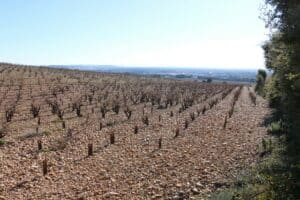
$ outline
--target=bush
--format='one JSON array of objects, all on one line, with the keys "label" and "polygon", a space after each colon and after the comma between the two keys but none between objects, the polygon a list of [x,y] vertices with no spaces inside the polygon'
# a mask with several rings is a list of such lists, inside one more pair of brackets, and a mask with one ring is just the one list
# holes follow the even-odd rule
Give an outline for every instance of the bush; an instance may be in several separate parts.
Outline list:
[{"label": "bush", "polygon": [[280,91],[279,85],[279,81],[276,75],[273,74],[272,77],[268,78],[266,81],[265,87],[264,90],[265,96],[268,100],[269,104],[270,107],[274,108],[278,108],[280,107],[280,103],[282,98],[282,95]]},{"label": "bush", "polygon": [[264,89],[266,77],[267,75],[265,70],[260,69],[259,71],[258,69],[258,73],[256,77],[256,81],[255,90],[259,95],[264,96]]},{"label": "bush", "polygon": [[6,141],[2,139],[0,139],[0,146],[4,146],[2,145],[6,144]]},{"label": "bush", "polygon": [[268,129],[268,133],[278,135],[281,133],[282,133],[282,121],[276,121],[278,122],[273,122],[269,125]]}]

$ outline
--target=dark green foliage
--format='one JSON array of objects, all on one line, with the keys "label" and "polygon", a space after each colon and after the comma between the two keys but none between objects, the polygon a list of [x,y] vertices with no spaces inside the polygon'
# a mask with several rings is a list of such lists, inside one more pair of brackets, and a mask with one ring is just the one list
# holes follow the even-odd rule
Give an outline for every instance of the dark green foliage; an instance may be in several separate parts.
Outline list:
[{"label": "dark green foliage", "polygon": [[271,78],[267,80],[265,87],[265,93],[266,91],[265,97],[268,99],[270,107],[279,109],[280,107],[282,95],[282,92],[279,86],[279,80],[276,74],[273,74]]},{"label": "dark green foliage", "polygon": [[265,70],[260,69],[260,71],[259,69],[256,77],[256,81],[255,90],[259,95],[264,96],[264,89],[266,78],[267,75]]},{"label": "dark green foliage", "polygon": [[207,83],[211,83],[213,81],[212,78],[208,78],[206,81]]},{"label": "dark green foliage", "polygon": [[261,69],[258,70],[258,75],[259,75],[264,79],[262,80],[266,80],[267,74],[265,70]]},{"label": "dark green foliage", "polygon": [[277,199],[300,199],[300,124],[300,39],[300,0],[266,0],[267,8],[265,18],[267,26],[273,30],[270,39],[263,46],[265,54],[266,67],[272,71],[272,77],[268,80],[267,78],[265,90],[266,96],[269,100],[271,106],[277,109],[277,111],[281,116],[284,123],[284,127],[276,123],[269,126],[269,130],[273,133],[286,132],[285,148],[281,158],[284,159],[284,166],[282,170],[274,174],[276,182],[271,185]]},{"label": "dark green foliage", "polygon": [[267,143],[265,139],[262,139],[262,143],[263,151],[266,151],[267,147]]},{"label": "dark green foliage", "polygon": [[279,122],[273,122],[269,125],[268,129],[268,133],[275,135],[279,135],[283,133],[284,132],[283,127],[282,121],[277,121]]}]

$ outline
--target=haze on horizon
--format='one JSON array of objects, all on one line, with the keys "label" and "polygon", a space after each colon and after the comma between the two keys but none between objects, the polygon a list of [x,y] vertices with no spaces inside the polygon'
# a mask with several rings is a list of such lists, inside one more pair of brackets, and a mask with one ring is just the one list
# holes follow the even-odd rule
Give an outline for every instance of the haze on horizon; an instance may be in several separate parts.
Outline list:
[{"label": "haze on horizon", "polygon": [[260,13],[260,6],[264,0],[218,0],[214,1],[196,0],[129,0],[125,1],[121,0],[91,0],[87,1],[75,0],[48,0],[44,1],[32,0],[23,1],[15,0],[5,0],[0,2],[0,23],[1,27],[0,36],[0,62],[6,62],[39,65],[97,64],[104,65],[133,66],[183,66],[205,68],[233,68],[250,69],[263,68],[264,64],[263,52],[260,46],[266,38],[264,23],[259,17]]}]

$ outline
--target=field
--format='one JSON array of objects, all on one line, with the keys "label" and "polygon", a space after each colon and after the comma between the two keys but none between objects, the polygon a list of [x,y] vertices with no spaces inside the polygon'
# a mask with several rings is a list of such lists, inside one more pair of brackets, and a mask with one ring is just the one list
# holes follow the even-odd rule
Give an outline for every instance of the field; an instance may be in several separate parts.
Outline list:
[{"label": "field", "polygon": [[205,83],[194,81],[185,81],[130,75],[101,73],[0,64],[0,118],[1,122],[0,139],[0,199],[174,199],[207,198],[210,193],[220,188],[228,186],[238,171],[256,163],[259,158],[258,146],[266,133],[266,129],[261,123],[269,111],[265,101],[254,93],[251,87],[242,85]]}]

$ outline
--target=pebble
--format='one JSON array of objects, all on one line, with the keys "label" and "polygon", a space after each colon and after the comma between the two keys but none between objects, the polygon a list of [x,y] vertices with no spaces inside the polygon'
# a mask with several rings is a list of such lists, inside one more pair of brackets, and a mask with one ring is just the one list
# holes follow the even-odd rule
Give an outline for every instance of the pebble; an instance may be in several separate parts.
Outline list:
[{"label": "pebble", "polygon": [[195,195],[200,194],[199,190],[196,188],[192,188],[191,192]]},{"label": "pebble", "polygon": [[103,195],[105,196],[103,197],[108,198],[106,197],[116,196],[120,194],[116,192],[109,192]]},{"label": "pebble", "polygon": [[204,187],[202,183],[201,185],[201,182],[197,182],[196,185],[197,186],[195,187],[202,188]]},{"label": "pebble", "polygon": [[157,199],[163,196],[160,194],[156,194],[151,197],[153,199]]}]

